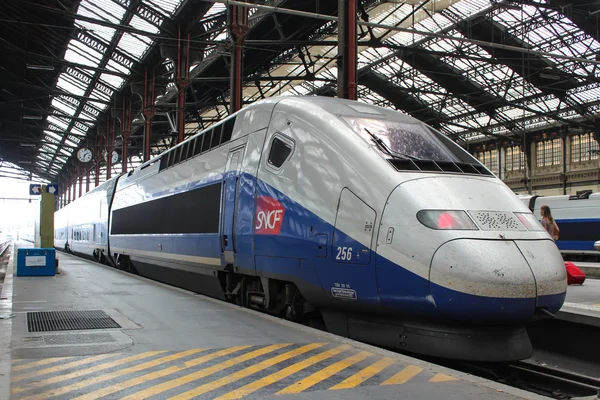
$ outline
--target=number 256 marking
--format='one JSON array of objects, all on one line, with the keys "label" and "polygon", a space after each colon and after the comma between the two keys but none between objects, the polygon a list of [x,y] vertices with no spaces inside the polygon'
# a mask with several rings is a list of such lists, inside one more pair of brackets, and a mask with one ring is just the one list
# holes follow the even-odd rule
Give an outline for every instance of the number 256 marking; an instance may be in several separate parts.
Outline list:
[{"label": "number 256 marking", "polygon": [[336,260],[351,260],[352,256],[352,247],[337,247],[337,251]]}]

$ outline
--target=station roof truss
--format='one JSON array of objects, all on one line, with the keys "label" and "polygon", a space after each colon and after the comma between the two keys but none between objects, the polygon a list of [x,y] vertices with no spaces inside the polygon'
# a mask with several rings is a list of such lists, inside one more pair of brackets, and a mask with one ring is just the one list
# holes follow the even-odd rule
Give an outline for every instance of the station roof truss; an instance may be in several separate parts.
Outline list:
[{"label": "station roof truss", "polygon": [[[232,44],[225,1],[187,0],[8,0],[0,3],[0,48],[5,54],[0,66],[0,158],[52,182],[77,168],[75,153],[81,147],[93,148],[98,159],[110,130],[116,132],[118,152],[121,112],[131,108],[130,167],[142,163],[143,131],[142,99],[131,88],[148,79],[148,70],[155,77],[156,95],[153,105],[151,152],[156,155],[175,144],[178,90],[185,91],[185,136],[192,135],[229,115],[229,84]],[[598,1],[580,2],[561,0],[359,0],[358,100],[396,109],[428,123],[461,143],[489,138],[519,137],[532,129],[562,127],[593,130],[600,112],[600,54]],[[248,5],[248,27],[244,48],[244,104],[275,95],[336,95],[337,71],[337,0],[257,0]],[[182,88],[176,84],[175,62],[163,55],[160,47],[176,44],[182,32],[190,37],[189,45],[202,54],[189,65],[189,82]]]}]

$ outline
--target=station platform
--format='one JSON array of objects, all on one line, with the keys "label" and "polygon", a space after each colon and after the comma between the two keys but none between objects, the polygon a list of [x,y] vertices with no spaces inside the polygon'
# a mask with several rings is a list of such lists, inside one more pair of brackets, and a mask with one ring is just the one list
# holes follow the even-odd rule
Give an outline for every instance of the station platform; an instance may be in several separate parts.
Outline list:
[{"label": "station platform", "polygon": [[7,399],[10,381],[10,399],[178,399],[201,398],[235,399],[239,398],[316,399],[387,399],[394,398],[427,399],[536,399],[540,396],[375,347],[360,343],[156,282],[59,252],[60,274],[53,277],[15,277],[9,269],[3,289],[2,312],[15,313],[14,318],[0,320],[1,341],[0,380],[0,399]]},{"label": "station platform", "polygon": [[584,262],[576,261],[575,263],[586,275],[588,279],[600,279],[600,263],[588,262]]},{"label": "station platform", "polygon": [[[600,327],[600,280],[596,279],[590,279],[588,276],[583,285],[568,285],[566,300],[561,310],[557,314],[557,318],[574,322]],[[581,263],[575,263],[579,266]]]}]

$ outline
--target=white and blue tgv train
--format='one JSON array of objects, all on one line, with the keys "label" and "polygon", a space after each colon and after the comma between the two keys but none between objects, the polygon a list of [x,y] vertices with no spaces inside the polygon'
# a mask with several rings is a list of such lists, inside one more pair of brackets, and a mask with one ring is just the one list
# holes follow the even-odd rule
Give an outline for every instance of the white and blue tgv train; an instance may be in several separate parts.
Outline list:
[{"label": "white and blue tgv train", "polygon": [[56,213],[57,247],[105,260],[114,265],[168,283],[298,321],[321,319],[328,331],[364,341],[422,354],[461,359],[493,361],[524,359],[532,352],[524,325],[532,319],[559,311],[566,293],[566,273],[559,251],[530,211],[504,184],[460,147],[427,125],[403,114],[374,106],[346,100],[314,97],[281,97],[256,102],[129,173],[110,180]]},{"label": "white and blue tgv train", "polygon": [[600,238],[600,193],[593,193],[589,190],[583,190],[574,195],[549,196],[523,195],[518,196],[521,200],[535,214],[537,218],[541,220],[540,209],[542,205],[548,205],[560,229],[560,234],[556,244],[565,259],[600,261],[600,252],[595,244]]}]

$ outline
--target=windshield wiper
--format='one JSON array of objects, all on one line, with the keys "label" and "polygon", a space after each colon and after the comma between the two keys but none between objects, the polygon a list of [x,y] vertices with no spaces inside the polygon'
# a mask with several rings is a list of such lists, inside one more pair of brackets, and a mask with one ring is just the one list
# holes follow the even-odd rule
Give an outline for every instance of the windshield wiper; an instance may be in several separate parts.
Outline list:
[{"label": "windshield wiper", "polygon": [[390,149],[381,138],[372,133],[366,128],[363,129],[371,136],[374,143],[382,150],[388,155],[395,158],[401,157],[402,158],[421,161],[422,159],[417,157],[406,154],[400,153],[395,152]]}]

